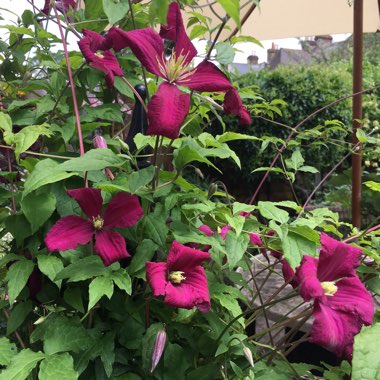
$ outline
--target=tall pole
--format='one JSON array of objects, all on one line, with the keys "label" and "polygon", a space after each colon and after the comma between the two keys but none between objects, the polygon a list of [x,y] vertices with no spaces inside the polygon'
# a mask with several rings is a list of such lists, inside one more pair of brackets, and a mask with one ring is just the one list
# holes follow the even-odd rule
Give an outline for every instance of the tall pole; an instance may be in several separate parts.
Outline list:
[{"label": "tall pole", "polygon": [[[362,91],[363,81],[362,74],[363,52],[363,0],[354,0],[353,39],[353,94]],[[352,222],[353,226],[360,228],[361,224],[361,195],[362,159],[361,146],[360,143],[352,156]],[[355,146],[358,142],[356,135],[357,130],[361,127],[360,121],[362,118],[362,96],[361,94],[354,97],[352,106],[353,128],[352,145]]]}]

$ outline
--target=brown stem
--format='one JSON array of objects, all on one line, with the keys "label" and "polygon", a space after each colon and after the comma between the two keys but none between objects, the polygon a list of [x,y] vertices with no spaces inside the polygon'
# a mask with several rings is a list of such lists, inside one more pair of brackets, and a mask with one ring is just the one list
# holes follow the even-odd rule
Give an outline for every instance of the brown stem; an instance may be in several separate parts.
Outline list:
[{"label": "brown stem", "polygon": [[[26,349],[26,346],[23,340],[17,330],[14,333],[20,345],[23,349]],[[4,309],[3,308],[3,313],[5,316],[7,320],[9,320],[9,316],[8,312]]]}]

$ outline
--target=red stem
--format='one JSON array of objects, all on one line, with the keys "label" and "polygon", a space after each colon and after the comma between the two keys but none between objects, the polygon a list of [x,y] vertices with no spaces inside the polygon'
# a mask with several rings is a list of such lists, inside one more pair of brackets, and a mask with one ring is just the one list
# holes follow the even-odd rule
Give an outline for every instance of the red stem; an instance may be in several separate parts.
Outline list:
[{"label": "red stem", "polygon": [[80,155],[84,155],[84,149],[83,138],[80,121],[78,105],[77,100],[72,73],[68,52],[67,45],[64,35],[63,30],[57,10],[55,4],[53,4],[53,7],[57,22],[59,29],[64,50],[68,73],[71,90],[72,94],[75,116],[77,127],[79,143]]}]

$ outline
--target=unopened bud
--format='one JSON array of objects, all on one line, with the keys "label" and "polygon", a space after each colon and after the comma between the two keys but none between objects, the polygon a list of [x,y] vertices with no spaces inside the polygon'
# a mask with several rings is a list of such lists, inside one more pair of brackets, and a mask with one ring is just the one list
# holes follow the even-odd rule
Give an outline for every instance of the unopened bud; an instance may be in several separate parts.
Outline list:
[{"label": "unopened bud", "polygon": [[254,367],[254,363],[252,353],[250,349],[248,347],[244,346],[243,349],[244,354],[247,360],[252,367]]},{"label": "unopened bud", "polygon": [[217,192],[218,188],[218,185],[214,183],[213,183],[211,184],[210,185],[208,191],[208,198],[212,198],[211,197],[215,192]]},{"label": "unopened bud", "polygon": [[164,350],[166,341],[166,331],[162,328],[157,334],[153,350],[152,357],[152,361],[151,372],[153,372],[159,362]]},{"label": "unopened bud", "polygon": [[204,179],[204,176],[202,172],[199,168],[195,168],[194,170],[198,177],[201,177],[199,178]]},{"label": "unopened bud", "polygon": [[103,136],[98,135],[96,136],[95,136],[93,140],[93,144],[95,148],[101,148],[106,149],[107,147],[107,143]]}]

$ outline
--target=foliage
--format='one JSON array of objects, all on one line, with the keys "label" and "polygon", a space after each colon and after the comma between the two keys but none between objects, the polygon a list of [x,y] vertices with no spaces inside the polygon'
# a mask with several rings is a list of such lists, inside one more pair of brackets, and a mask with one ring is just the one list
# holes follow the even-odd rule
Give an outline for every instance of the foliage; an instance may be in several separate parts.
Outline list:
[{"label": "foliage", "polygon": [[[357,271],[371,293],[362,286],[355,271],[361,250],[332,239],[339,246],[338,253],[356,255],[349,272],[367,298],[378,291],[379,239],[377,230],[363,234],[338,220],[338,215],[324,207],[309,212],[293,201],[262,201],[252,205],[234,201],[222,184],[196,184],[189,171],[201,177],[200,163],[220,171],[218,160],[227,160],[237,167],[251,165],[247,152],[239,157],[231,147],[239,140],[254,148],[256,141],[264,148],[281,143],[284,138],[229,127],[222,113],[228,109],[228,96],[232,94],[236,106],[230,120],[248,118],[246,111],[228,77],[208,62],[216,76],[223,79],[225,94],[189,90],[168,80],[161,69],[160,75],[152,75],[148,63],[127,49],[94,48],[86,62],[78,49],[67,51],[65,41],[47,30],[50,23],[57,23],[61,32],[86,42],[88,31],[112,33],[107,26],[116,25],[125,32],[173,21],[168,0],[136,1],[86,0],[83,7],[76,8],[76,2],[61,0],[51,4],[51,11],[25,10],[15,25],[7,24],[8,39],[0,41],[0,76],[2,92],[0,118],[1,141],[0,228],[2,240],[0,262],[0,305],[3,321],[0,327],[4,336],[0,340],[0,379],[179,379],[273,379],[316,378],[313,372],[323,373],[322,363],[291,363],[287,356],[300,342],[289,339],[312,314],[312,309],[301,300],[295,279],[307,256],[314,262],[319,255],[322,232],[356,241],[365,257]],[[285,152],[286,169],[276,167],[292,181],[301,173],[315,173],[317,164],[299,147],[310,144],[315,149],[344,128],[329,109],[316,123],[324,127],[306,128],[296,139],[296,148]],[[136,133],[132,144],[127,132],[135,127],[144,132],[145,106],[148,110],[148,129],[155,121],[151,113],[162,83],[180,93],[179,99],[189,99],[189,110],[180,109],[176,100],[166,96],[163,123],[176,122],[179,112],[184,114],[178,139]],[[273,92],[277,100],[266,101],[251,88],[239,92],[254,116],[287,113],[281,95]],[[307,104],[309,86],[304,86],[305,98],[300,103],[296,122],[334,95],[328,91],[315,95],[313,104]],[[349,352],[358,325],[371,324],[348,302],[352,326],[344,332],[344,343]],[[292,314],[268,321],[267,313],[273,306],[294,298],[298,304]],[[232,58],[233,41],[220,43],[211,56],[224,65]],[[237,1],[218,1],[238,26],[240,21]],[[270,276],[281,278],[281,287],[286,293],[263,293]],[[134,86],[145,82],[149,93],[146,105],[135,99]],[[192,13],[213,39],[217,34],[202,16]],[[257,284],[256,263],[262,265],[266,277],[260,288]],[[183,69],[181,58],[172,54],[174,74]],[[364,332],[355,342],[354,357],[362,352]],[[286,327],[290,329],[286,336],[274,341],[272,333]],[[326,364],[329,373],[348,373],[347,365],[332,369]],[[251,330],[261,315],[265,317],[267,326]],[[213,134],[210,126],[217,121],[224,130]],[[271,86],[278,86],[283,79],[273,73]],[[367,301],[368,319],[373,317],[372,303]],[[263,167],[256,163],[250,170],[265,171]],[[345,105],[338,105],[339,112],[345,117]],[[101,147],[92,141],[102,135]],[[179,23],[177,37],[185,33]],[[326,293],[314,298],[317,305]],[[353,371],[362,371],[354,360]],[[323,290],[322,282],[316,278],[318,289]],[[163,57],[153,56],[156,64]],[[96,34],[97,41],[107,37]],[[298,86],[305,85],[299,76]],[[342,84],[337,78],[333,86]]]}]

